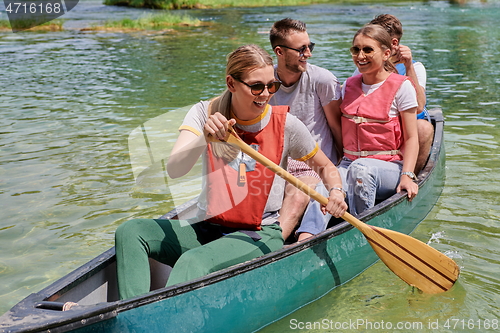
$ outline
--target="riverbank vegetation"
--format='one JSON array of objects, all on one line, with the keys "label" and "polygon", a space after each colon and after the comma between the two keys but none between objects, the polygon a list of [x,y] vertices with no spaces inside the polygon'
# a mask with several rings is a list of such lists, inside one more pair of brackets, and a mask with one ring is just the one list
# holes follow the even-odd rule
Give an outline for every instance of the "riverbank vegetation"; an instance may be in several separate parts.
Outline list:
[{"label": "riverbank vegetation", "polygon": [[128,30],[128,31],[153,29],[154,30],[162,29],[175,26],[197,26],[201,24],[200,20],[191,17],[187,15],[178,15],[165,11],[154,14],[146,14],[142,15],[137,19],[126,18],[121,20],[111,21],[106,21],[103,26],[94,26],[88,30]]},{"label": "riverbank vegetation", "polygon": [[[18,30],[22,30],[26,28],[26,31],[63,31],[63,26],[64,20],[60,19],[57,19],[38,25],[28,28],[33,25],[32,20],[28,20],[16,21],[16,26]],[[13,30],[9,20],[0,20],[0,31],[6,31]]]},{"label": "riverbank vegetation", "polygon": [[[126,31],[159,30],[179,26],[199,26],[203,22],[188,15],[180,15],[161,10],[161,12],[152,14],[145,14],[136,19],[127,18],[119,20],[111,20],[107,21],[102,25],[94,25],[89,28],[81,29],[84,31]],[[38,25],[26,30],[27,31],[62,31],[64,20],[58,19]],[[12,30],[9,20],[0,20],[0,31],[5,31]],[[22,29],[22,26],[30,27],[31,21],[21,22],[17,21],[16,24],[18,28]]]},{"label": "riverbank vegetation", "polygon": [[322,0],[317,1],[309,0],[104,0],[105,5],[115,5],[142,8],[165,9],[197,8],[211,8],[234,7],[236,6],[241,7],[276,6],[297,5],[302,5],[321,2],[327,2]]},{"label": "riverbank vegetation", "polygon": [[354,3],[358,2],[369,3],[371,2],[376,3],[388,2],[392,0],[104,0],[104,4],[109,5],[126,6],[140,8],[167,9],[212,8],[235,7],[254,7],[277,6],[287,6],[306,5],[320,3],[337,2],[335,3],[347,2]]}]

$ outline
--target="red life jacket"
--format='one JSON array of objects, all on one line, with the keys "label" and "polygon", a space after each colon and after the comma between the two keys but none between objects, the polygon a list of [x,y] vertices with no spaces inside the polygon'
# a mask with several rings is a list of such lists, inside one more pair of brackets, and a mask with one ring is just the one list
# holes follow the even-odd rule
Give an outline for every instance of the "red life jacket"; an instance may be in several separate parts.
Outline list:
[{"label": "red life jacket", "polygon": [[[242,156],[241,151],[236,159],[229,163],[214,155],[213,148],[209,143],[207,150],[208,157],[207,190],[207,221],[216,224],[228,227],[252,230],[261,230],[261,224],[264,211],[275,176],[273,172],[247,155]],[[239,136],[248,144],[275,163],[279,165],[283,153],[286,116],[289,106],[273,106],[269,123],[259,132],[251,133],[235,128]],[[250,164],[250,168],[246,168],[245,161]]]},{"label": "red life jacket", "polygon": [[382,85],[373,92],[366,96],[362,90],[362,74],[349,78],[346,82],[344,97],[340,107],[342,112],[341,118],[344,154],[347,158],[354,160],[360,157],[367,157],[389,161],[402,160],[402,155],[400,149],[404,141],[400,117],[389,117],[389,112],[394,99],[397,92],[407,77],[391,73]]}]

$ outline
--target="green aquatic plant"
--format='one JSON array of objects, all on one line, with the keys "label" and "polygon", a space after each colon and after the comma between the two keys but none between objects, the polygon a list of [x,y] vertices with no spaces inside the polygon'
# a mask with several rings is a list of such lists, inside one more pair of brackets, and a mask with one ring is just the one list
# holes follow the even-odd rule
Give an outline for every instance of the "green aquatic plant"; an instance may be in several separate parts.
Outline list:
[{"label": "green aquatic plant", "polygon": [[136,19],[125,18],[125,19],[114,21],[106,21],[104,24],[104,28],[115,28],[136,29],[138,30],[156,28],[160,28],[172,26],[198,26],[201,22],[200,20],[193,18],[187,15],[179,15],[173,14],[169,12],[162,12],[155,14],[145,14]]},{"label": "green aquatic plant", "polygon": [[197,6],[200,1],[194,0],[105,0],[103,4],[110,5],[127,6],[131,7],[142,8],[165,9],[193,8]]},{"label": "green aquatic plant", "polygon": [[[240,7],[255,7],[278,6],[284,6],[307,5],[321,3],[375,3],[394,2],[394,0],[104,0],[104,4],[109,5],[125,6],[138,8],[171,9],[206,8]],[[452,1],[463,1],[461,0],[449,0]]]},{"label": "green aquatic plant", "polygon": [[[33,26],[33,19],[25,18],[27,19],[16,19],[15,27],[19,30],[27,29],[27,31],[59,31],[63,30],[63,25],[65,20],[61,19],[57,19],[46,22],[45,23]],[[8,30],[12,29],[12,27],[9,20],[0,20],[0,30]]]}]

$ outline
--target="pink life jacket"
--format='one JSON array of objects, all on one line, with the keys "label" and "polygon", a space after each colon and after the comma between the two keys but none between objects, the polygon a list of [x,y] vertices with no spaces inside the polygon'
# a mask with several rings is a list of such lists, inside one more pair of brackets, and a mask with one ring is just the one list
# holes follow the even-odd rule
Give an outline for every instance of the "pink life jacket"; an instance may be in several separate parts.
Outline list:
[{"label": "pink life jacket", "polygon": [[344,154],[347,158],[354,160],[360,157],[367,157],[389,161],[403,160],[400,149],[404,141],[400,117],[389,117],[389,112],[394,99],[397,92],[407,77],[392,72],[382,85],[367,96],[362,92],[362,74],[349,78],[346,82],[344,97],[340,107],[342,112],[341,118]]},{"label": "pink life jacket", "polygon": [[[263,165],[253,160],[252,169],[246,168],[244,162],[250,160],[249,156],[241,156],[241,151],[236,159],[229,163],[214,155],[210,143],[207,149],[208,156],[207,191],[207,222],[233,228],[240,228],[250,230],[261,230],[262,218],[273,183],[275,174]],[[289,110],[289,106],[273,106],[270,121],[263,129],[256,133],[246,132],[235,128],[242,140],[272,161],[279,165],[283,153],[286,116]],[[241,170],[235,170],[236,165]]]}]

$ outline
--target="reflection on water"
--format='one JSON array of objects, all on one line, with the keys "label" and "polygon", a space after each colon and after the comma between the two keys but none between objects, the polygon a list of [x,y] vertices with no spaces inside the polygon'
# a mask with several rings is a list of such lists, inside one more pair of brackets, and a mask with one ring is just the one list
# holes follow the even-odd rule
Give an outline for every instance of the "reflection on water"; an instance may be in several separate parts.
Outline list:
[{"label": "reflection on water", "polygon": [[[163,187],[170,179],[154,180],[144,175],[135,183],[134,171],[141,170],[128,147],[131,138],[159,134],[160,145],[149,145],[159,169],[174,140],[184,111],[177,109],[217,95],[224,87],[225,55],[243,43],[258,43],[270,50],[266,33],[274,21],[288,16],[306,21],[312,41],[318,43],[311,62],[329,69],[343,81],[355,70],[347,49],[354,32],[377,14],[390,12],[402,19],[405,30],[403,42],[412,48],[415,59],[422,60],[428,69],[428,105],[442,107],[446,118],[447,179],[443,193],[436,207],[412,235],[426,242],[435,235],[432,245],[441,251],[455,255],[462,269],[461,277],[453,290],[441,295],[423,295],[404,284],[380,263],[320,300],[265,328],[264,332],[290,331],[290,320],[306,321],[364,319],[374,322],[421,321],[426,325],[421,331],[431,331],[428,323],[455,318],[477,320],[498,319],[500,282],[496,271],[499,264],[500,206],[498,183],[499,148],[500,72],[497,59],[500,55],[500,31],[495,29],[500,12],[500,3],[472,1],[456,7],[445,0],[421,3],[399,3],[379,5],[345,5],[325,4],[309,6],[211,10],[193,10],[189,14],[215,23],[207,27],[186,28],[164,35],[105,33],[84,33],[74,30],[58,33],[0,33],[0,48],[2,93],[0,97],[0,195],[3,217],[0,223],[0,314],[24,297],[40,289],[113,245],[114,231],[119,224],[131,217],[158,217],[176,205]],[[84,1],[68,14],[67,28],[109,18],[140,15],[141,10],[103,6],[96,2]],[[194,192],[192,186],[177,186],[174,193],[186,198]],[[165,121],[165,127],[157,129],[158,122],[150,119]],[[440,326],[440,331],[452,331]]]}]

